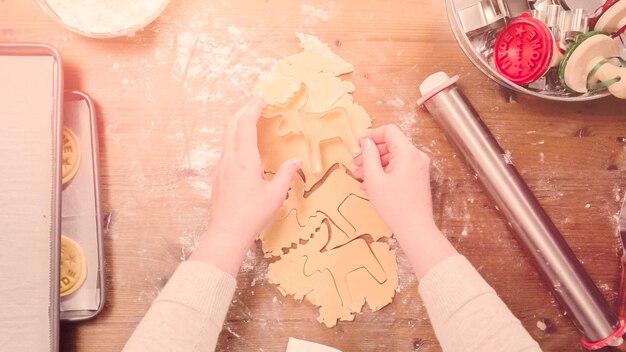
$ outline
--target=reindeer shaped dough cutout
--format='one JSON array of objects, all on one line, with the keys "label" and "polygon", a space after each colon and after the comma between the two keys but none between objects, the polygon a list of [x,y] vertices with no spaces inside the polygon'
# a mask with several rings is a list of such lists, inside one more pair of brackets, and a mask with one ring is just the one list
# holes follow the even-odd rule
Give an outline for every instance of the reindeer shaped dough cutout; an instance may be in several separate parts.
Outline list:
[{"label": "reindeer shaped dough cutout", "polygon": [[[351,316],[353,312],[358,311],[365,302],[352,292],[348,283],[349,276],[358,271],[367,272],[367,276],[371,278],[364,281],[369,290],[359,293],[363,295],[382,290],[389,290],[388,285],[383,285],[390,279],[380,261],[379,256],[388,251],[387,244],[374,242],[370,245],[362,238],[356,238],[345,244],[332,250],[324,251],[324,248],[332,236],[333,226],[328,220],[324,220],[319,228],[311,235],[309,240],[302,243],[282,256],[280,261],[270,264],[269,269],[269,275],[272,280],[278,279],[283,289],[283,294],[293,294],[297,299],[301,299],[305,296],[315,304],[340,308],[335,314],[328,314],[328,320],[323,322],[333,325],[337,319],[345,320]],[[326,295],[320,302],[314,297],[320,293],[314,293],[309,297],[314,288],[326,285],[332,285],[337,293],[336,297]],[[303,270],[303,276],[293,275],[295,270]],[[280,275],[287,272],[293,272],[281,279]],[[378,253],[379,246],[383,246],[384,252]],[[391,287],[392,291],[397,283],[393,281]],[[395,277],[391,275],[391,282]],[[391,256],[392,262],[396,260]],[[396,270],[393,266],[389,269]]]},{"label": "reindeer shaped dough cutout", "polygon": [[266,254],[280,255],[283,248],[287,248],[301,240],[308,240],[311,233],[322,225],[322,221],[328,217],[332,226],[330,239],[324,248],[328,250],[338,247],[361,235],[368,234],[376,241],[382,237],[391,237],[391,232],[378,216],[367,199],[365,194],[359,187],[359,182],[348,174],[347,170],[341,167],[333,167],[328,172],[322,186],[311,192],[305,197],[305,184],[300,176],[295,176],[287,199],[276,215],[272,223],[261,234],[263,249]]},{"label": "reindeer shaped dough cutout", "polygon": [[353,320],[356,312],[360,311],[366,302],[370,308],[375,311],[390,303],[398,284],[397,267],[394,250],[393,252],[385,242],[368,242],[362,238],[356,238],[344,245],[333,250],[323,251],[324,245],[336,230],[326,218],[317,230],[309,236],[309,240],[300,242],[297,246],[281,256],[281,260],[271,263],[268,269],[269,282],[279,284],[278,288],[283,295],[292,295],[297,300],[306,299],[320,308],[319,321],[330,327],[334,326],[338,320],[347,321]]},{"label": "reindeer shaped dough cutout", "polygon": [[278,127],[278,134],[282,137],[292,134],[302,135],[306,142],[308,150],[310,167],[314,174],[322,173],[322,157],[320,144],[328,140],[339,139],[354,157],[360,153],[358,141],[354,134],[346,109],[342,107],[335,107],[323,112],[305,112],[301,111],[308,102],[308,94],[306,84],[301,84],[300,90],[286,103],[267,107],[262,115],[267,118],[282,117]]},{"label": "reindeer shaped dough cutout", "polygon": [[294,177],[288,198],[277,213],[279,218],[284,218],[288,216],[292,209],[295,209],[298,223],[302,226],[306,226],[311,218],[315,216],[318,211],[322,212],[329,218],[330,218],[339,229],[346,234],[350,234],[354,233],[355,227],[343,216],[339,213],[339,205],[346,199],[346,194],[354,193],[365,196],[364,192],[359,187],[359,182],[347,174],[346,170],[342,168],[338,168],[331,171],[321,187],[312,192],[305,197],[305,185],[304,180],[298,176]]},{"label": "reindeer shaped dough cutout", "polygon": [[361,238],[357,238],[341,246],[329,251],[320,252],[331,238],[331,228],[328,224],[323,224],[318,232],[317,231],[309,241],[308,245],[302,247],[303,251],[297,254],[307,257],[304,267],[304,276],[310,276],[318,272],[329,271],[332,275],[342,306],[351,306],[350,291],[347,282],[347,275],[357,270],[365,270],[375,279],[378,284],[382,284],[388,279],[384,269],[378,261],[367,242]]}]

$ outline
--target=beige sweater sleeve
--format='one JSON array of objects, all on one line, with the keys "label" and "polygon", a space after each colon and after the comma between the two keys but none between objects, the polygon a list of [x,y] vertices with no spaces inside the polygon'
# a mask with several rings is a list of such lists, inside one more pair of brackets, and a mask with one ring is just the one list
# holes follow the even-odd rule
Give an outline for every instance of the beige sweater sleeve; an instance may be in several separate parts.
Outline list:
[{"label": "beige sweater sleeve", "polygon": [[468,352],[497,351],[520,352],[541,351],[538,343],[534,341],[519,321],[464,256],[458,255],[449,258],[436,265],[420,282],[419,291],[427,310],[437,337],[442,347],[444,352]]},{"label": "beige sweater sleeve", "polygon": [[195,261],[188,261],[181,263],[162,291],[156,299],[130,338],[123,350],[125,352],[153,352],[157,351],[170,352],[179,352],[213,351],[224,320],[236,287],[236,281],[232,276],[211,265]]}]

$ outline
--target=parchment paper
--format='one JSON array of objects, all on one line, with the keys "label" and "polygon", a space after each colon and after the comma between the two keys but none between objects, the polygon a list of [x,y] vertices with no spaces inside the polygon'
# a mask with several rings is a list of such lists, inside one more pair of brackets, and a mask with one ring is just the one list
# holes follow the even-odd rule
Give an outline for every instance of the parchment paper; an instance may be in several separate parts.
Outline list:
[{"label": "parchment paper", "polygon": [[53,349],[52,321],[49,313],[51,298],[51,244],[53,239],[52,218],[52,206],[54,197],[53,174],[52,130],[54,73],[54,58],[50,56],[0,56],[0,347],[4,351],[49,351]]},{"label": "parchment paper", "polygon": [[96,310],[100,303],[100,289],[98,285],[99,255],[97,239],[97,231],[95,193],[95,182],[93,176],[93,164],[91,138],[91,129],[88,105],[83,99],[64,103],[64,126],[70,128],[77,136],[80,146],[80,163],[79,168],[75,176],[64,188],[62,194],[62,234],[76,241],[84,251],[87,263],[87,277],[81,288],[69,295],[61,298],[60,307],[61,311],[84,310]]}]

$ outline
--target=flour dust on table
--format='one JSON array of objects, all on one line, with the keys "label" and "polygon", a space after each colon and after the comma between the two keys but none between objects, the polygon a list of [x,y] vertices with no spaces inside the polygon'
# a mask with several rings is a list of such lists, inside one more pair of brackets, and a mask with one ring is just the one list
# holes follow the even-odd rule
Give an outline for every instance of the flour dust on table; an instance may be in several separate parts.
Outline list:
[{"label": "flour dust on table", "polygon": [[268,102],[258,123],[258,144],[264,170],[269,175],[275,173],[283,162],[295,157],[303,159],[302,171],[294,177],[287,199],[268,228],[260,235],[264,255],[275,260],[268,267],[269,281],[278,285],[278,290],[284,295],[290,295],[299,300],[305,299],[319,308],[319,321],[329,327],[334,326],[338,320],[351,321],[366,303],[372,311],[377,311],[391,302],[398,284],[398,277],[395,251],[390,249],[388,241],[393,234],[377,215],[360,186],[360,182],[351,175],[354,170],[353,158],[360,153],[358,138],[370,129],[372,118],[353,98],[354,84],[339,77],[353,71],[353,67],[331,51],[329,47],[313,36],[297,33],[303,51],[278,61],[269,73],[262,75],[256,89]]}]

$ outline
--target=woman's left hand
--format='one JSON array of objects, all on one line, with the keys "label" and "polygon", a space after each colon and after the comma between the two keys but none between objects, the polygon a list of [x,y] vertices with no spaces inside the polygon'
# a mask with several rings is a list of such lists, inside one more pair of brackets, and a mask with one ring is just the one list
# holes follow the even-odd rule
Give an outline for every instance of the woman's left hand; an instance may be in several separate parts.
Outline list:
[{"label": "woman's left hand", "polygon": [[212,212],[209,230],[189,259],[207,261],[236,276],[242,260],[248,248],[264,228],[269,225],[278,209],[285,199],[293,177],[303,162],[297,158],[284,162],[270,181],[264,174],[258,149],[256,124],[265,104],[262,98],[255,97],[230,119],[226,128],[224,146],[213,183]]}]

